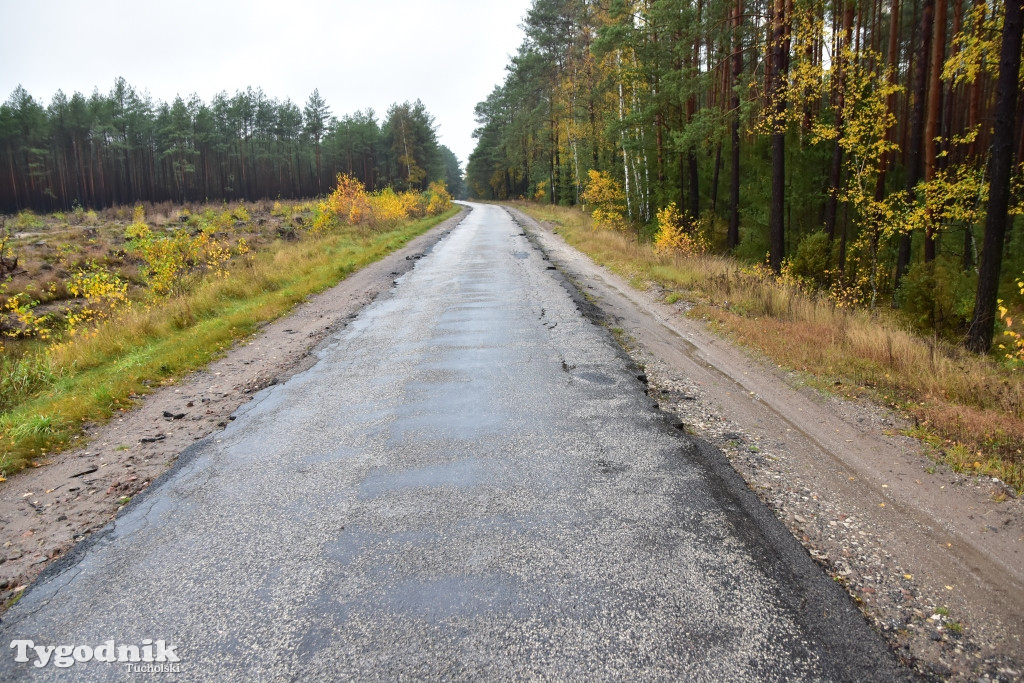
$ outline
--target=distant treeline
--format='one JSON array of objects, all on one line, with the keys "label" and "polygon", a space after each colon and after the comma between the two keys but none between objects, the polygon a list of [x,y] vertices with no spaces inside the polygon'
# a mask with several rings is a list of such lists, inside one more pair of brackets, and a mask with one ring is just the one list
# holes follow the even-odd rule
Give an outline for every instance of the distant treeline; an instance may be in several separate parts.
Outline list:
[{"label": "distant treeline", "polygon": [[336,118],[316,89],[301,108],[289,99],[282,101],[268,97],[261,89],[248,88],[231,96],[221,91],[208,105],[196,95],[168,103],[154,100],[119,78],[109,93],[75,94],[69,97],[59,90],[47,107],[19,86],[0,108],[0,211],[72,209],[75,205],[97,208],[140,201],[190,201],[309,197],[331,191],[337,173],[352,174],[369,188],[424,189],[431,181],[444,180],[454,197],[462,194],[461,170],[455,154],[437,142],[435,122],[420,101],[392,105],[381,123],[371,109]]}]

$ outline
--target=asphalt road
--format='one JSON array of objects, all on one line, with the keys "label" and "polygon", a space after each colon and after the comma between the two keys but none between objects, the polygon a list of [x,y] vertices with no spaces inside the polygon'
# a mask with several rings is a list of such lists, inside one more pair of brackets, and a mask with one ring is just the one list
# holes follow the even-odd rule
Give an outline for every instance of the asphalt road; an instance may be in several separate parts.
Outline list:
[{"label": "asphalt road", "polygon": [[226,430],[185,451],[173,471],[125,509],[116,522],[46,573],[0,623],[0,679],[58,678],[120,680],[139,676],[122,663],[75,663],[71,668],[35,667],[36,653],[24,645],[27,662],[17,662],[16,639],[46,646],[148,645],[146,638],[174,648],[176,680],[614,679],[623,680],[891,680],[908,677],[849,601],[746,489],[719,452],[678,432],[655,410],[633,368],[606,331],[581,312],[586,306],[500,207],[476,206],[464,223],[320,350],[316,366],[256,395]]}]

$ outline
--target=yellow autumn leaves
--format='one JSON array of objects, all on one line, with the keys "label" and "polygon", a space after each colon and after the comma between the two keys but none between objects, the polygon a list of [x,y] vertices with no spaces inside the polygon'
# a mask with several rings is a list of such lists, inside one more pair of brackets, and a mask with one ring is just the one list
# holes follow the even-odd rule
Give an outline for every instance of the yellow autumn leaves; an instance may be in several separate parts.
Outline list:
[{"label": "yellow autumn leaves", "polygon": [[354,177],[339,173],[335,188],[329,196],[318,204],[317,211],[311,230],[316,234],[323,234],[332,229],[343,225],[352,226],[366,226],[375,230],[388,229],[407,219],[442,214],[451,207],[452,199],[443,182],[432,182],[424,192],[408,191],[397,193],[390,187],[369,194],[362,183]]},{"label": "yellow autumn leaves", "polygon": [[[1006,343],[1002,343],[998,344],[998,348],[1003,351],[1006,358],[1019,363],[1024,363],[1024,336],[1019,329],[1014,329],[1014,319],[1009,315],[1009,311],[1004,305],[1002,300],[998,300],[998,311],[999,317],[1005,325],[1004,336],[1008,338]],[[1024,279],[1017,279],[1016,284],[1021,294],[1024,295]]]},{"label": "yellow autumn leaves", "polygon": [[[658,253],[691,256],[702,254],[708,251],[710,244],[699,226],[699,222],[677,208],[674,202],[656,212],[658,229],[655,240],[654,247]],[[622,188],[608,173],[591,169],[588,173],[589,182],[581,197],[590,207],[595,227],[624,230],[630,226],[625,217],[625,194]]]}]

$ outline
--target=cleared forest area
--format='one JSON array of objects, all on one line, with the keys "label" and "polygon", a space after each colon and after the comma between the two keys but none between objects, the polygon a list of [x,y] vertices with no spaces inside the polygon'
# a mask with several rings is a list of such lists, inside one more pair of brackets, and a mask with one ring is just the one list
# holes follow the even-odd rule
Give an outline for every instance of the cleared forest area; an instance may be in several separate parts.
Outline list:
[{"label": "cleared forest area", "polygon": [[438,143],[434,120],[420,101],[393,104],[382,122],[371,109],[336,118],[316,89],[302,108],[250,87],[231,96],[221,92],[208,105],[196,96],[167,103],[153,100],[120,78],[109,93],[57,93],[47,107],[19,86],[0,107],[0,210],[8,213],[0,219],[0,478],[38,461],[79,437],[82,425],[126,409],[152,386],[172,381],[203,365],[256,326],[386,254],[453,213],[452,196],[462,193],[462,170],[453,152]]},{"label": "cleared forest area", "polygon": [[281,315],[308,296],[331,286],[357,269],[384,256],[457,211],[442,183],[432,183],[425,192],[383,190],[371,193],[352,177],[339,176],[335,190],[323,200],[302,202],[265,201],[218,206],[162,203],[38,216],[25,210],[9,221],[4,245],[5,261],[13,266],[0,286],[0,478],[41,460],[80,437],[83,423],[101,420],[128,408],[152,387],[171,382],[202,366],[265,321]]}]

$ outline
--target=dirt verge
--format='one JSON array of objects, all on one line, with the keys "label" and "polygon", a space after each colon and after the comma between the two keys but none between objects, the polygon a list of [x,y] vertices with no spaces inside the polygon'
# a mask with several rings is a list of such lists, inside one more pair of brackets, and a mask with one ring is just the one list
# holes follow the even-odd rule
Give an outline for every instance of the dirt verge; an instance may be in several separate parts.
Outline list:
[{"label": "dirt verge", "polygon": [[743,351],[709,331],[703,322],[685,317],[686,303],[665,304],[656,288],[644,293],[566,244],[548,225],[541,225],[516,209],[509,210],[551,259],[604,313],[635,361],[646,370],[650,396],[678,419],[678,426],[719,446],[748,484],[835,580],[844,585],[870,622],[882,633],[901,659],[929,678],[1020,680],[1024,668],[1024,504],[1018,497],[999,502],[1007,490],[999,482],[956,474],[930,460],[919,442],[901,435],[905,426],[900,416],[870,403],[846,401],[801,386],[801,379]]},{"label": "dirt verge", "polygon": [[315,361],[313,351],[324,339],[346,325],[367,304],[392,287],[395,278],[412,268],[418,258],[463,220],[469,209],[464,210],[408,243],[405,247],[353,274],[334,287],[300,304],[288,315],[264,326],[260,332],[242,341],[202,371],[156,389],[133,408],[102,425],[85,425],[80,447],[53,456],[39,468],[25,470],[0,485],[0,604],[4,610],[48,565],[93,532],[105,526],[128,500],[162,475],[187,446],[225,427],[238,407],[248,401],[251,394],[310,367]]}]

